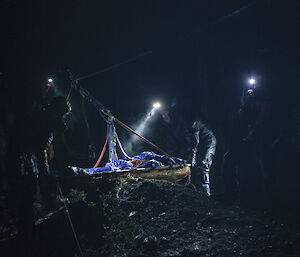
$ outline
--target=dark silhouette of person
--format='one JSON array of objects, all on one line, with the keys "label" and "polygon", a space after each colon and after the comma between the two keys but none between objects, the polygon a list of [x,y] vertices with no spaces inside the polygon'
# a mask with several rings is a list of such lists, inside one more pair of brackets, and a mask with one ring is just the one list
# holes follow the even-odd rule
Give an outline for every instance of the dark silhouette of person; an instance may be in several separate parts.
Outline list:
[{"label": "dark silhouette of person", "polygon": [[265,162],[266,151],[271,144],[272,132],[271,134],[270,109],[270,102],[260,89],[250,88],[244,93],[241,107],[238,112],[233,115],[231,131],[231,137],[229,149],[225,156],[223,177],[225,196],[230,202],[238,203],[244,206],[256,209],[265,209],[267,202],[267,181],[269,176],[266,172],[267,168]]},{"label": "dark silhouette of person", "polygon": [[51,193],[55,187],[55,178],[51,176],[48,161],[48,151],[54,137],[58,134],[63,132],[66,126],[64,120],[65,116],[69,114],[71,110],[69,102],[62,96],[58,96],[53,98],[49,104],[27,116],[21,124],[22,128],[19,134],[20,138],[20,170],[18,188],[18,208],[20,211],[19,216],[20,216],[18,225],[19,231],[19,236],[24,256],[30,256],[33,247],[34,233],[34,212],[33,208],[34,198],[37,192],[38,187],[47,212],[53,208],[53,199]]},{"label": "dark silhouette of person", "polygon": [[160,119],[159,119],[161,127],[156,127],[159,137],[160,135],[158,142],[160,142],[161,146],[166,149],[167,153],[173,156],[181,158],[187,160],[191,160],[191,146],[193,138],[192,137],[191,125],[189,121],[181,115],[177,105],[175,106],[165,107],[159,110],[160,115]]}]

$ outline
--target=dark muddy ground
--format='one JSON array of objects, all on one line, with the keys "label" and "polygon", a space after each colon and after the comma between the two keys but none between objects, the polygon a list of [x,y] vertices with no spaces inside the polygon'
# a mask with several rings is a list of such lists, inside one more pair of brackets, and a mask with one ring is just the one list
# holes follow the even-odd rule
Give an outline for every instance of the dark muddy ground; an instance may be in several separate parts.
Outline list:
[{"label": "dark muddy ground", "polygon": [[[73,190],[69,198],[71,202],[69,206],[70,212],[84,256],[88,257],[105,256],[129,257],[164,256],[179,256],[183,257],[196,256],[214,256],[293,257],[300,256],[300,232],[297,227],[261,213],[243,209],[236,206],[230,206],[214,201],[191,187],[159,181],[125,178],[114,182],[102,182],[98,185],[88,186],[82,186],[77,190]],[[39,256],[80,256],[64,208],[62,207],[55,212],[36,222],[37,233],[36,250]],[[1,224],[1,256],[14,256],[17,240],[15,240],[17,233],[13,211],[7,209],[2,214],[3,218]]]}]

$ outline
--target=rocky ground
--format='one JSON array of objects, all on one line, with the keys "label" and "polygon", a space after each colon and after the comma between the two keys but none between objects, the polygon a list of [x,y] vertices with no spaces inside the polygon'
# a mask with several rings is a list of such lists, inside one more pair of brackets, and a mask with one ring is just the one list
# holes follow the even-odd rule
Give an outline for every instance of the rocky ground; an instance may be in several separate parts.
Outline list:
[{"label": "rocky ground", "polygon": [[[125,178],[112,182],[103,182],[89,186],[81,186],[71,192],[68,196],[71,201],[69,208],[71,216],[84,257],[106,256],[111,257],[115,256],[119,257],[174,256],[182,257],[203,256],[241,256],[266,257],[270,256],[279,257],[292,257],[300,256],[300,231],[294,226],[282,222],[266,215],[234,206],[230,206],[214,201],[191,187],[167,182],[127,178]],[[57,257],[68,256],[80,256],[65,210],[62,205],[57,211],[40,219],[36,222],[37,234],[37,250],[41,256]],[[5,209],[6,214],[1,223],[1,248],[2,256],[13,256],[17,234],[14,215]]]}]

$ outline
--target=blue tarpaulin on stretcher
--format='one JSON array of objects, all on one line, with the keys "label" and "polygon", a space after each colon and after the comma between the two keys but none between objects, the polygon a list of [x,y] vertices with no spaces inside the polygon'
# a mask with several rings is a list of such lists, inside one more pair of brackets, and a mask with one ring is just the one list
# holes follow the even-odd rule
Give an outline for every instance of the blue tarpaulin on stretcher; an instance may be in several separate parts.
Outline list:
[{"label": "blue tarpaulin on stretcher", "polygon": [[122,160],[124,159],[115,160],[111,163],[106,163],[105,167],[89,168],[83,170],[88,173],[101,172],[108,171],[127,170],[133,168],[156,168],[160,166],[169,166],[181,164],[185,164],[185,160],[176,157],[172,157],[165,155],[160,155],[156,154],[153,152],[144,152],[139,155],[135,156],[130,160]]}]

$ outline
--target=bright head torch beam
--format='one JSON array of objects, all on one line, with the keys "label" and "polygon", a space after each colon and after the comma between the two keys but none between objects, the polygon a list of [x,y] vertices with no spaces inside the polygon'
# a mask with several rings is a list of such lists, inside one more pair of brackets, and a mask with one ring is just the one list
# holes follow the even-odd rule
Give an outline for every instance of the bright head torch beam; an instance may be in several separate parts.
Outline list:
[{"label": "bright head torch beam", "polygon": [[248,81],[249,84],[253,86],[254,85],[256,84],[256,80],[254,78],[250,78]]},{"label": "bright head torch beam", "polygon": [[153,108],[156,109],[160,108],[161,106],[162,105],[158,102],[156,102],[153,104]]},{"label": "bright head torch beam", "polygon": [[[153,116],[156,112],[161,106],[162,105],[158,102],[154,102],[156,103],[153,103],[152,108],[140,121],[134,130],[138,133],[143,135],[147,130],[148,127],[146,125],[150,123],[148,122],[151,122]],[[135,141],[137,137],[132,137],[131,140],[130,144],[135,142]]]}]

